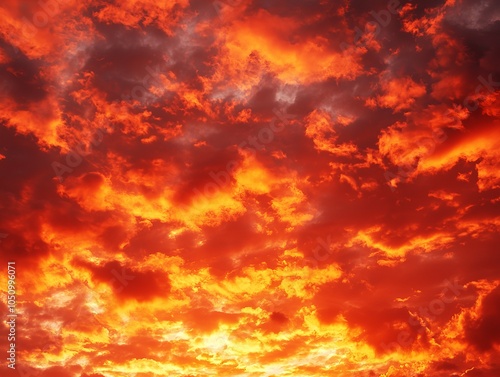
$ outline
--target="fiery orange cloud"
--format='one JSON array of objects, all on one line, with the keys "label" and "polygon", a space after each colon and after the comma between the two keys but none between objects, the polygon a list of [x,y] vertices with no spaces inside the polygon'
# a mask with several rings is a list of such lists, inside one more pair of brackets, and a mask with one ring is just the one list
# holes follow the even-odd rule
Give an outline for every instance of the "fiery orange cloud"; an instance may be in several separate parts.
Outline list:
[{"label": "fiery orange cloud", "polygon": [[494,0],[370,1],[181,0],[73,1],[50,0],[28,1],[6,0],[0,6],[0,160],[1,182],[0,250],[1,376],[30,377],[282,376],[395,377],[498,377],[500,373],[500,259],[498,255],[500,168],[500,48],[498,42],[500,7]]}]

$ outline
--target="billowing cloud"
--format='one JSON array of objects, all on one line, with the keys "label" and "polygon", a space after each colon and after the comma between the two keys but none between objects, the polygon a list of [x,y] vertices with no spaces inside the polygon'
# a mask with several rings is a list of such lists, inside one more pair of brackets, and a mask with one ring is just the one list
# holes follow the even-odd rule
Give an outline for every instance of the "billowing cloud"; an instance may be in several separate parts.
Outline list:
[{"label": "billowing cloud", "polygon": [[[15,362],[5,359],[0,366],[1,376],[65,377],[186,376],[336,376],[345,377],[454,376],[498,377],[500,352],[498,235],[500,139],[500,50],[498,43],[500,8],[493,0],[372,1],[176,0],[162,2],[131,0],[122,2],[45,0],[37,2],[7,1],[0,6],[0,94],[0,189],[1,311],[0,347],[4,353],[15,347]],[[16,269],[15,342],[7,337],[13,330],[9,292],[8,263]]]}]

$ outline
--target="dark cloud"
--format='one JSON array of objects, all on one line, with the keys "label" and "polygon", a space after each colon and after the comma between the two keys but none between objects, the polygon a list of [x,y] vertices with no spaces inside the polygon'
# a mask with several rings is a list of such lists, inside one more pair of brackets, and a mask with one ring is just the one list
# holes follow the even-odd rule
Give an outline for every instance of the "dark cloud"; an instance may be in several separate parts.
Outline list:
[{"label": "dark cloud", "polygon": [[480,310],[479,315],[477,319],[469,319],[466,324],[465,333],[466,338],[469,343],[481,351],[487,351],[492,350],[494,346],[500,342],[499,320],[498,309],[500,306],[500,287],[496,287],[483,299]]}]

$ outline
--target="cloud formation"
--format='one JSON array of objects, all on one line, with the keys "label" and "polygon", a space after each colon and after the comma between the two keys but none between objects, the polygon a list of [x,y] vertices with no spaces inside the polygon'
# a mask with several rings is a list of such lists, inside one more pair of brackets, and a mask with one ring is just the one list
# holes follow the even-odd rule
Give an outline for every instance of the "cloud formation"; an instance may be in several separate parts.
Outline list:
[{"label": "cloud formation", "polygon": [[[0,7],[0,90],[1,254],[2,267],[15,260],[17,268],[17,369],[0,364],[0,375],[49,377],[202,376],[421,376],[499,376],[500,347],[500,260],[498,256],[500,127],[500,8],[494,0],[373,1],[177,0],[166,1],[130,0],[120,2],[43,0],[39,2],[5,1]],[[2,297],[7,297],[7,273],[0,274]],[[0,349],[9,350],[7,336],[1,336]],[[7,313],[7,300],[1,301],[0,312]],[[9,333],[4,320],[1,333]]]}]

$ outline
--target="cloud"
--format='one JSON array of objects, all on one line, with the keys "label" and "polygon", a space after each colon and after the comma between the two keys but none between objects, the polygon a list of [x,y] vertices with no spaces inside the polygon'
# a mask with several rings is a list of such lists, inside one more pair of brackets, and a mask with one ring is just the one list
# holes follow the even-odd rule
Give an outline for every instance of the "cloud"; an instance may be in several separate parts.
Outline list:
[{"label": "cloud", "polygon": [[[489,376],[498,375],[498,234],[499,91],[498,7],[494,1],[429,1],[425,3],[386,1],[280,1],[268,0],[172,1],[160,4],[151,1],[99,2],[46,0],[24,4],[8,1],[0,7],[0,91],[4,99],[0,107],[0,235],[0,261],[16,263],[17,364],[27,374],[64,377],[240,375],[361,376]],[[0,289],[5,293],[9,278],[0,274]],[[0,303],[0,312],[8,311],[8,301]]]}]

